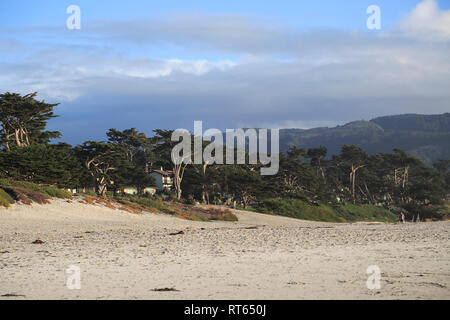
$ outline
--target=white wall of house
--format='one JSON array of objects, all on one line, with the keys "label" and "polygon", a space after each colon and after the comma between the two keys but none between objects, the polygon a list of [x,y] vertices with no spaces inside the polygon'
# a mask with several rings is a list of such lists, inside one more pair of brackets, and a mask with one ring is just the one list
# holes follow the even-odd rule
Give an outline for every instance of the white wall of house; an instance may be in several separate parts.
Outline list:
[{"label": "white wall of house", "polygon": [[134,187],[125,187],[123,190],[125,194],[127,194],[132,195],[137,194],[137,189]]},{"label": "white wall of house", "polygon": [[[124,193],[126,194],[133,195],[137,194],[138,191],[137,190],[135,187],[125,187],[124,189]],[[144,187],[143,194],[148,193],[152,195],[156,193],[156,188],[154,187],[146,187],[145,189]]]},{"label": "white wall of house", "polygon": [[148,194],[154,195],[156,192],[156,188],[152,187],[148,187],[143,190],[144,195],[146,193],[150,193]]}]

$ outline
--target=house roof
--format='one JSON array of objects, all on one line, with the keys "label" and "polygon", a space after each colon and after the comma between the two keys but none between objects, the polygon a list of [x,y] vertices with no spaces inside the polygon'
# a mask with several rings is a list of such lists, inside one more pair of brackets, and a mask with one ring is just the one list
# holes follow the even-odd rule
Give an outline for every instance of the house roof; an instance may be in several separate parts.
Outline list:
[{"label": "house roof", "polygon": [[172,174],[172,172],[171,171],[161,170],[152,170],[152,172],[160,174],[164,176],[171,176]]}]

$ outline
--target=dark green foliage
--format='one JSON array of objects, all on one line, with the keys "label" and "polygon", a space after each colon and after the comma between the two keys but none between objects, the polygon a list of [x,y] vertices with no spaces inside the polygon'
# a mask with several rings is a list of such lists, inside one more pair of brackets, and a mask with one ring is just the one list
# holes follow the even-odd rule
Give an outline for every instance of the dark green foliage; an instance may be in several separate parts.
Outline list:
[{"label": "dark green foliage", "polygon": [[336,215],[333,209],[327,205],[311,205],[300,199],[278,198],[264,199],[261,205],[256,209],[261,212],[280,215],[299,219],[319,221],[340,222],[344,222],[345,220]]},{"label": "dark green foliage", "polygon": [[351,222],[360,221],[367,221],[390,222],[397,222],[399,219],[397,215],[382,207],[371,205],[358,205],[349,204],[345,205],[340,205],[333,207],[337,214],[341,217],[347,221]]},{"label": "dark green foliage", "polygon": [[[172,151],[178,141],[171,141],[173,131],[156,129],[153,137],[148,137],[134,128],[123,130],[111,129],[107,132],[108,142],[88,141],[74,148],[67,144],[49,144],[50,139],[60,133],[45,131],[46,122],[54,117],[53,108],[57,105],[35,100],[36,94],[23,95],[7,93],[0,96],[0,179],[0,204],[5,206],[16,200],[45,202],[48,197],[71,197],[56,187],[73,188],[85,187],[89,193],[93,190],[103,197],[121,194],[125,187],[136,187],[138,197],[124,197],[119,200],[137,208],[151,208],[191,219],[211,219],[211,215],[199,209],[195,214],[192,206],[187,212],[186,203],[223,204],[260,210],[298,218],[325,221],[393,221],[403,212],[409,220],[420,215],[420,219],[445,219],[448,215],[448,201],[450,192],[450,114],[435,116],[408,115],[378,118],[371,121],[359,121],[332,128],[319,128],[308,130],[281,130],[281,151],[278,175],[260,176],[261,164],[243,165],[200,164],[184,163],[180,165],[172,162]],[[174,198],[173,206],[149,196],[143,197],[143,189],[155,184],[150,172],[161,167],[172,172],[174,185],[166,198]],[[249,153],[245,150],[245,156],[248,164]],[[437,160],[433,167],[428,166],[432,161]],[[230,214],[223,219],[234,219]],[[395,215],[385,209],[391,208]]]},{"label": "dark green foliage", "polygon": [[113,174],[121,170],[126,170],[130,167],[130,163],[127,160],[125,154],[125,148],[121,145],[92,141],[88,141],[81,145],[80,145],[75,148],[77,155],[84,165],[85,169],[88,171],[92,178],[92,183],[95,187],[97,193],[102,196],[105,196],[107,191],[108,186],[113,186],[117,177]]},{"label": "dark green foliage", "polygon": [[16,201],[4,190],[0,188],[0,206],[8,207]]},{"label": "dark green foliage", "polygon": [[62,143],[54,145],[48,145],[50,139],[59,137],[61,133],[45,131],[47,120],[56,117],[53,113],[53,108],[59,104],[50,104],[36,100],[36,93],[22,95],[8,92],[0,95],[0,142],[3,150],[0,154],[0,176],[18,180],[31,181],[36,183],[56,185],[60,187],[73,187],[79,185],[79,179],[82,174],[82,168],[78,160],[74,155],[70,145]]},{"label": "dark green foliage", "polygon": [[447,199],[450,199],[450,160],[438,160],[433,166],[438,172],[443,182],[443,186],[445,194]]},{"label": "dark green foliage", "polygon": [[138,131],[134,128],[121,131],[111,128],[107,134],[109,138],[109,143],[119,146],[123,150],[125,159],[122,159],[125,161],[114,174],[115,178],[114,190],[126,186],[135,186],[139,195],[142,195],[144,187],[154,186],[154,180],[152,176],[150,176],[150,170],[156,160],[156,156],[153,150],[155,138],[147,138],[145,134]]},{"label": "dark green foliage", "polygon": [[59,187],[73,187],[78,186],[83,169],[80,162],[75,156],[70,146],[65,144],[57,145],[33,145],[20,148],[16,147],[12,148],[8,151],[0,152],[0,176],[11,178],[16,180],[31,181],[36,183],[57,185]]},{"label": "dark green foliage", "polygon": [[445,201],[443,205],[437,208],[435,213],[437,216],[436,220],[449,220],[450,218],[450,201]]},{"label": "dark green foliage", "polygon": [[381,222],[394,222],[398,221],[398,217],[394,214],[385,209],[371,205],[343,205],[333,206],[321,204],[313,205],[307,203],[299,199],[288,199],[274,198],[264,200],[261,205],[257,210],[267,213],[272,213],[284,216],[307,220],[334,222],[378,221]]},{"label": "dark green foliage", "polygon": [[56,138],[60,136],[60,132],[54,132],[44,131],[48,120],[57,116],[53,115],[53,108],[59,104],[48,104],[43,101],[39,101],[35,99],[37,93],[33,93],[22,96],[20,94],[8,92],[0,95],[0,124],[1,128],[0,135],[0,141],[5,149],[8,150],[13,147],[25,147],[34,144],[47,144],[51,138]]}]

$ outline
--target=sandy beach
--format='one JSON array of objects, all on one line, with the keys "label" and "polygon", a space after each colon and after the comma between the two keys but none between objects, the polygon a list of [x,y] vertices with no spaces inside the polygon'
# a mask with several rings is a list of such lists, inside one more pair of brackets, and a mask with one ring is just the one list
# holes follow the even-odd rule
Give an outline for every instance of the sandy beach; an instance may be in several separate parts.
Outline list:
[{"label": "sandy beach", "polygon": [[[240,211],[235,211],[239,222],[193,222],[165,215],[149,213],[133,214],[96,205],[90,205],[54,199],[50,205],[30,205],[16,204],[8,209],[0,208],[0,299],[450,299],[450,222],[441,222],[394,224],[367,223],[345,224],[320,223]],[[69,289],[66,284],[68,275],[65,270],[71,266],[79,267],[81,274],[81,289]],[[369,276],[365,271],[372,265],[378,266],[381,272],[380,289],[368,289],[366,283]],[[37,239],[43,240],[42,244],[32,244]],[[169,235],[181,231],[185,234]],[[157,291],[165,288],[173,291]]]}]

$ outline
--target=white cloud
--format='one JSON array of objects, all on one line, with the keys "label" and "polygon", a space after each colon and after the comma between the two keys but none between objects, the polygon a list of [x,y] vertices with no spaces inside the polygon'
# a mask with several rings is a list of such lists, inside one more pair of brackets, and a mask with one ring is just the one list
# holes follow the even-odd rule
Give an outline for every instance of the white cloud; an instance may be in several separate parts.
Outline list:
[{"label": "white cloud", "polygon": [[450,41],[450,10],[445,11],[441,11],[436,0],[422,0],[414,9],[400,24],[401,29],[408,34],[413,36],[417,36],[424,39],[439,41]]},{"label": "white cloud", "polygon": [[[367,119],[380,115],[406,113],[441,113],[449,110],[450,64],[448,33],[448,11],[439,10],[434,0],[424,0],[401,22],[399,29],[376,32],[324,30],[301,31],[239,16],[188,16],[156,21],[106,22],[89,25],[85,23],[75,46],[65,38],[63,42],[45,40],[49,29],[32,41],[16,40],[0,47],[0,75],[0,89],[25,93],[36,91],[47,100],[63,102],[61,107],[79,119],[76,130],[88,133],[100,114],[105,123],[119,121],[122,126],[171,127],[190,127],[193,120],[206,120],[208,127],[310,127],[318,125],[331,125],[350,120]],[[141,52],[137,58],[121,51],[129,48],[138,52],[165,45],[177,47],[180,51],[200,58],[185,59],[164,57],[154,58]],[[205,51],[211,56],[219,54],[224,58],[212,60],[201,56]],[[116,112],[104,112],[105,109],[126,110],[119,119]]]},{"label": "white cloud", "polygon": [[196,60],[192,61],[179,59],[163,59],[159,60],[145,59],[135,59],[129,60],[117,59],[113,59],[113,61],[106,61],[104,68],[97,76],[104,76],[106,73],[110,72],[116,76],[143,78],[152,78],[165,77],[178,72],[199,76],[215,70],[225,71],[236,65],[231,61],[210,62],[206,60]]}]

